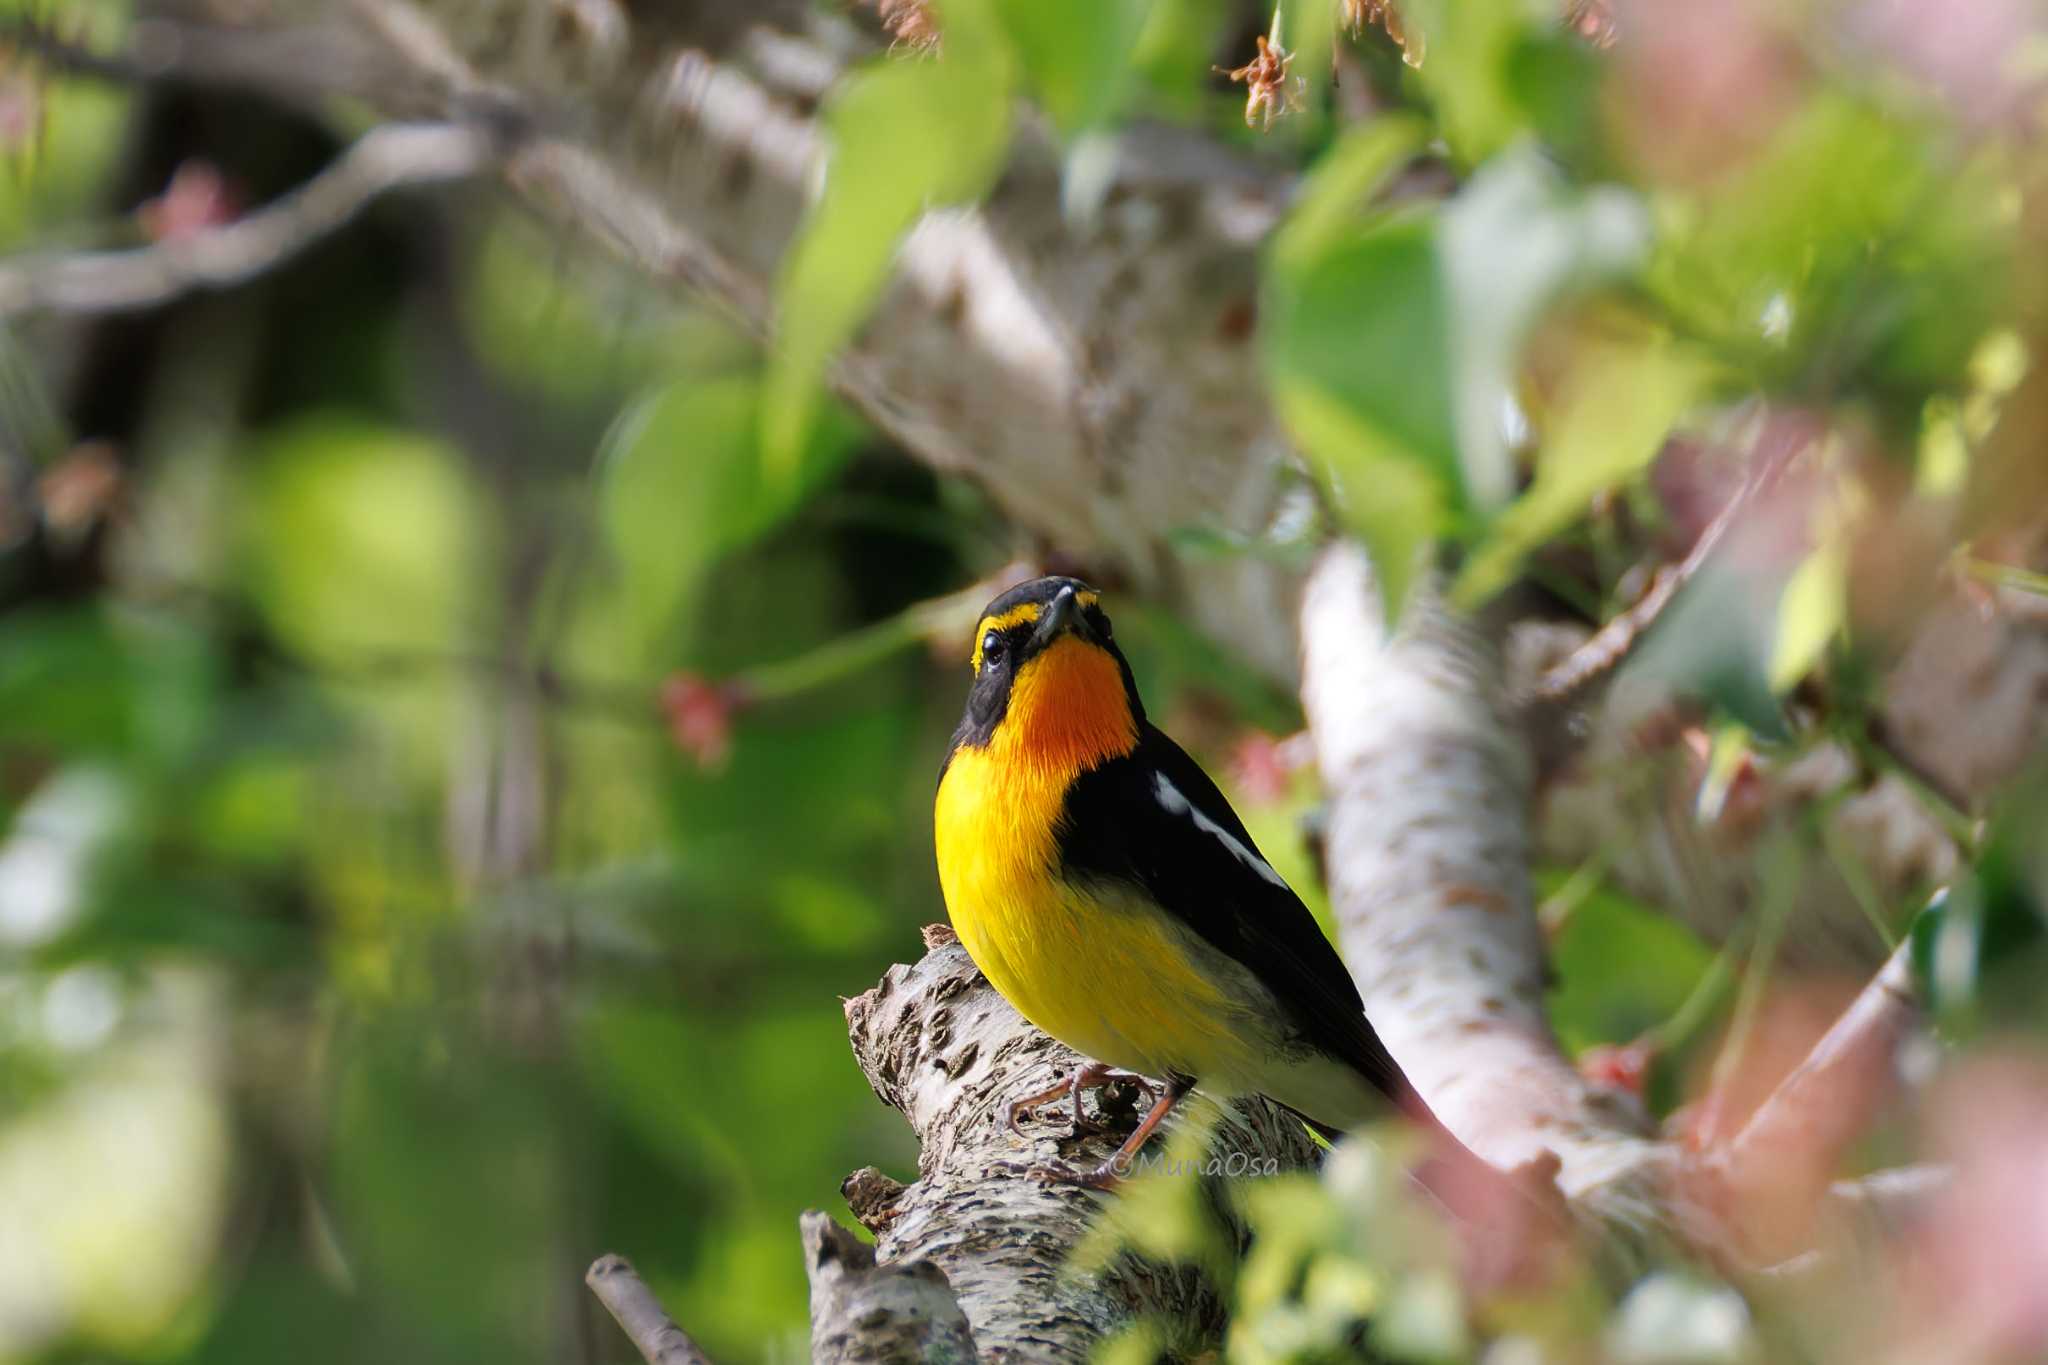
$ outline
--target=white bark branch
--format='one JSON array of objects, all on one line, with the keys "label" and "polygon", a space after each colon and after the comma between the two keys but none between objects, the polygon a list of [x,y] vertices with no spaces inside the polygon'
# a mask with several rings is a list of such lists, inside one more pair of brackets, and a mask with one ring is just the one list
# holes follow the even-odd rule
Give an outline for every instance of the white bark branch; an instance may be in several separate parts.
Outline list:
[{"label": "white bark branch", "polygon": [[823,1213],[813,1210],[802,1215],[801,1231],[811,1288],[812,1356],[813,1365],[832,1365],[836,1362],[928,1361],[941,1365],[964,1365],[977,1359],[973,1335],[943,1271],[928,1260],[878,1265],[874,1251]]},{"label": "white bark branch", "polygon": [[[875,989],[845,1003],[855,1057],[880,1097],[903,1114],[920,1140],[919,1176],[903,1187],[870,1170],[848,1178],[849,1203],[877,1236],[875,1258],[883,1269],[928,1262],[942,1271],[983,1358],[1085,1362],[1095,1342],[1136,1315],[1157,1315],[1197,1338],[1215,1336],[1225,1308],[1199,1273],[1120,1255],[1109,1267],[1093,1271],[1068,1264],[1107,1195],[1029,1176],[1029,1167],[1055,1163],[1090,1169],[1111,1154],[1136,1115],[1120,1110],[1111,1133],[1055,1142],[1051,1125],[1028,1128],[1035,1140],[1019,1140],[1004,1123],[1008,1104],[1066,1075],[1081,1058],[1023,1021],[982,977],[947,930],[928,931],[937,946],[915,965],[892,967]],[[1216,1108],[1197,1097],[1184,1104],[1154,1143],[1170,1141],[1184,1111],[1211,1110],[1215,1121],[1210,1150],[1295,1168],[1313,1165],[1316,1150],[1299,1123],[1262,1100]],[[813,1341],[859,1334],[828,1312],[822,1323],[814,1300]]]},{"label": "white bark branch", "polygon": [[710,1365],[709,1359],[691,1338],[670,1319],[651,1290],[624,1257],[607,1253],[591,1265],[584,1280],[649,1365]]},{"label": "white bark branch", "polygon": [[1507,1170],[1556,1154],[1560,1190],[1584,1213],[1640,1231],[1658,1226],[1671,1152],[1647,1139],[1643,1118],[1582,1079],[1550,1033],[1542,1002],[1546,965],[1529,894],[1529,761],[1503,715],[1497,662],[1471,625],[1451,618],[1426,584],[1413,595],[1398,633],[1388,635],[1370,565],[1354,546],[1326,550],[1312,572],[1302,608],[1304,698],[1328,799],[1327,876],[1343,949],[1376,1027],[1417,1088],[1447,1127],[1479,1155]]},{"label": "white bark branch", "polygon": [[[903,246],[898,278],[834,373],[836,386],[879,427],[924,461],[983,482],[1017,523],[1107,576],[1171,602],[1281,680],[1293,677],[1292,574],[1259,557],[1186,553],[1176,533],[1195,526],[1259,539],[1281,524],[1304,525],[1310,496],[1290,469],[1291,449],[1255,376],[1256,247],[1283,210],[1289,183],[1193,133],[1152,127],[1127,134],[1097,215],[1082,221],[1064,211],[1059,157],[1044,138],[1024,134],[1005,178],[980,210],[932,214]],[[518,30],[524,0],[436,8],[389,0],[356,0],[368,27],[457,111],[483,94],[547,130],[553,91],[588,90],[593,62],[603,66],[597,128],[576,139],[546,135],[513,153],[506,175],[554,218],[590,232],[641,271],[708,294],[758,336],[769,335],[780,260],[802,222],[825,148],[813,111],[820,94],[849,62],[871,51],[842,24],[795,6],[687,7],[647,19],[623,49],[557,41],[514,52],[487,37]],[[462,34],[479,34],[478,51],[463,51]]]}]

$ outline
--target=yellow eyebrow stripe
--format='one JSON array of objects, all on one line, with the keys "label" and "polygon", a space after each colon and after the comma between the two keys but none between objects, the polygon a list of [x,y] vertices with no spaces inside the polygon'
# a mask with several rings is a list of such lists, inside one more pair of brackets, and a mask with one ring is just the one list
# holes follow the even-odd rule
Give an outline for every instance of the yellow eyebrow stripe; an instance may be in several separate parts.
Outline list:
[{"label": "yellow eyebrow stripe", "polygon": [[[1033,602],[1021,603],[998,615],[982,618],[975,631],[971,662],[972,671],[978,673],[982,663],[982,641],[990,631],[1000,632],[1016,626],[1036,622],[1041,614],[1041,604]],[[1075,601],[1085,609],[1099,603],[1099,592],[1088,591],[1077,594]]]},{"label": "yellow eyebrow stripe", "polygon": [[973,671],[978,673],[982,663],[982,642],[990,631],[999,632],[1014,626],[1035,622],[1040,614],[1040,604],[1027,602],[1018,605],[997,616],[984,617],[978,625],[975,634],[971,662]]}]

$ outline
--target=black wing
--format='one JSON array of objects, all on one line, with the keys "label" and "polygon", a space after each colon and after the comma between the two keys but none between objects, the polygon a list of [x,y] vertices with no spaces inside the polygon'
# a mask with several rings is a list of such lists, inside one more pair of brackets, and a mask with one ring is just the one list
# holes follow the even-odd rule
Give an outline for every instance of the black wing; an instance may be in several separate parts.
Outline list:
[{"label": "black wing", "polygon": [[1083,774],[1069,790],[1060,844],[1065,872],[1074,878],[1102,878],[1133,883],[1210,944],[1246,967],[1289,1010],[1306,1041],[1349,1063],[1405,1110],[1418,1107],[1412,1088],[1367,1019],[1357,987],[1309,910],[1268,866],[1228,801],[1195,761],[1167,735],[1146,723],[1136,750]]}]

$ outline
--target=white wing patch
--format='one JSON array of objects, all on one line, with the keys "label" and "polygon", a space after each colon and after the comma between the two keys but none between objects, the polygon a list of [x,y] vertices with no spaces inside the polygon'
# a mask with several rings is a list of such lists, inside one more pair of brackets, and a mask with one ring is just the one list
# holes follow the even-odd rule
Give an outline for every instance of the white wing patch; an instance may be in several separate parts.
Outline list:
[{"label": "white wing patch", "polygon": [[1264,879],[1277,886],[1286,888],[1286,882],[1266,861],[1228,830],[1194,806],[1165,773],[1155,775],[1155,793],[1160,804],[1171,814],[1188,818],[1200,829],[1223,844],[1235,857]]}]

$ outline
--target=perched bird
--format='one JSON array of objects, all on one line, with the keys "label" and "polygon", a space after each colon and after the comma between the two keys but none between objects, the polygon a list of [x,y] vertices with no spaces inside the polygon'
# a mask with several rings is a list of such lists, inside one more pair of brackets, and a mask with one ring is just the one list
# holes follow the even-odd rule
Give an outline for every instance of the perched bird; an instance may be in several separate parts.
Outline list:
[{"label": "perched bird", "polygon": [[959,939],[991,984],[1031,1022],[1091,1060],[1060,1085],[1010,1106],[1013,1128],[1023,1110],[1070,1094],[1078,1130],[1083,1089],[1119,1080],[1112,1067],[1163,1079],[1166,1087],[1117,1153],[1100,1168],[1070,1178],[1110,1186],[1177,1101],[1194,1087],[1218,1096],[1261,1093],[1330,1135],[1399,1108],[1436,1126],[1366,1017],[1357,987],[1309,911],[1262,855],[1223,794],[1189,755],[1147,720],[1137,686],[1094,589],[1072,578],[1046,576],[1003,593],[987,606],[976,631],[972,688],[942,769],[935,804],[937,862],[945,901]]}]

